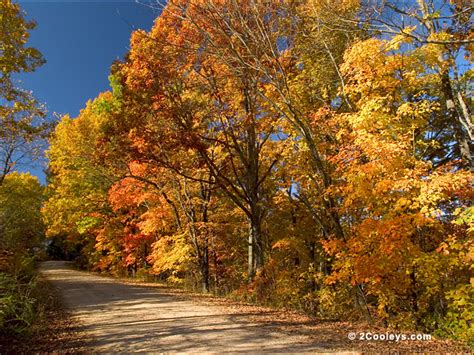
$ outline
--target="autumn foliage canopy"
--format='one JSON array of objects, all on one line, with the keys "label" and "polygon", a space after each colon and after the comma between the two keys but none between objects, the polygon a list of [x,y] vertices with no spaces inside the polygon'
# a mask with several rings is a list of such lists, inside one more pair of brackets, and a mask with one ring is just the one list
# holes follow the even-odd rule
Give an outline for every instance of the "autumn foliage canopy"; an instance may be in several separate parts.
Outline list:
[{"label": "autumn foliage canopy", "polygon": [[470,2],[454,1],[440,10],[421,0],[406,7],[393,2],[325,1],[303,1],[171,0],[164,6],[151,31],[134,31],[125,60],[112,64],[110,78],[111,90],[88,102],[77,118],[63,117],[50,141],[49,158],[50,179],[48,200],[43,209],[51,239],[60,236],[80,250],[83,266],[116,274],[141,275],[211,292],[234,295],[274,305],[297,308],[322,317],[365,319],[408,329],[436,330],[455,337],[473,337],[473,262],[474,258],[472,192],[472,68],[472,31]]}]

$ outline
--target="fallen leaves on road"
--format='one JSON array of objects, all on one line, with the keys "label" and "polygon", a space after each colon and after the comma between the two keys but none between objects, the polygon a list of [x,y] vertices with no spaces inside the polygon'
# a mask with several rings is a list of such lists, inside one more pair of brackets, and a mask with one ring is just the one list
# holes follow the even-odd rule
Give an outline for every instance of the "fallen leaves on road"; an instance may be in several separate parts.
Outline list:
[{"label": "fallen leaves on road", "polygon": [[358,337],[360,333],[383,334],[404,334],[409,335],[418,333],[396,330],[361,322],[357,323],[316,319],[301,312],[284,309],[277,309],[244,303],[227,298],[185,291],[180,289],[175,289],[162,284],[125,279],[121,279],[122,282],[144,287],[159,288],[161,292],[169,294],[199,303],[222,308],[222,313],[239,316],[239,323],[243,320],[241,316],[245,314],[245,321],[252,323],[260,323],[264,326],[270,326],[294,336],[308,337],[323,347],[346,349],[351,349],[355,351],[370,352],[374,351],[381,352],[469,352],[468,348],[462,344],[450,340],[440,339],[432,337],[432,340],[376,341],[349,340],[348,333],[355,333]]}]

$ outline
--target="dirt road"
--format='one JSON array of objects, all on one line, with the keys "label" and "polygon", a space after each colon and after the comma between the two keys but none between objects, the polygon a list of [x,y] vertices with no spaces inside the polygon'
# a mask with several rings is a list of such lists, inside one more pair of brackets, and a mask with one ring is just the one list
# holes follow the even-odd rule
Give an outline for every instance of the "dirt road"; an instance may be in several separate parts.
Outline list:
[{"label": "dirt road", "polygon": [[41,273],[58,289],[66,308],[78,322],[80,330],[85,334],[87,350],[102,351],[124,351],[128,352],[145,351],[168,352],[214,352],[219,353],[223,351],[238,352],[327,352],[333,350],[330,345],[318,344],[306,334],[282,331],[278,325],[271,322],[255,322],[255,315],[249,319],[245,314],[237,314],[225,311],[225,307],[207,304],[194,300],[185,299],[169,292],[164,288],[153,288],[127,284],[113,279],[71,269],[67,263],[58,261],[43,262],[40,267]]}]

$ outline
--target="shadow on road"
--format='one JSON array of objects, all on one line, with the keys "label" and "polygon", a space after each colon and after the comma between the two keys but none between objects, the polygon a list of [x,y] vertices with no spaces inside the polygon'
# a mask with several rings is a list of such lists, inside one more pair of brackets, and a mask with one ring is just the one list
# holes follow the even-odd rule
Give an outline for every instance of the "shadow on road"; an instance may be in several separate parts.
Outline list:
[{"label": "shadow on road", "polygon": [[[234,314],[226,313],[224,307],[204,305],[169,293],[164,289],[125,284],[113,279],[74,270],[64,262],[42,262],[40,269],[42,273],[60,292],[66,308],[70,310],[79,322],[78,329],[87,335],[87,344],[90,349],[102,351],[157,351],[186,352],[197,351],[216,352],[225,351],[292,352],[327,351],[329,344],[314,343],[301,333],[281,331],[277,323],[254,321],[259,317],[254,314]],[[325,334],[324,338],[330,338],[330,334]],[[252,315],[252,321],[247,320]]]}]

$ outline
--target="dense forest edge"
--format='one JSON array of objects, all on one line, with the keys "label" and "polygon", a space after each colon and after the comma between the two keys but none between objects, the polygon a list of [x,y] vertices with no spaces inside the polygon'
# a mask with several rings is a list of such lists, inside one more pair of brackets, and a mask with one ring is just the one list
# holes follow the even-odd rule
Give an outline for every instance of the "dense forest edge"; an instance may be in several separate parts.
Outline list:
[{"label": "dense forest edge", "polygon": [[[420,331],[474,345],[474,264],[473,153],[473,34],[471,1],[368,1],[345,0],[334,3],[318,0],[298,1],[172,0],[157,9],[160,13],[150,31],[137,30],[131,34],[130,49],[123,60],[111,63],[110,90],[89,101],[77,117],[64,116],[52,123],[43,107],[28,90],[18,88],[15,74],[32,72],[45,62],[39,51],[26,45],[35,23],[27,21],[18,4],[3,0],[0,4],[0,120],[0,334],[28,334],[49,303],[39,296],[34,261],[50,258],[74,260],[80,268],[121,277],[132,277],[273,307],[299,310],[319,319],[361,322],[403,331]],[[18,168],[41,159],[45,148],[48,162],[46,186]]]}]

